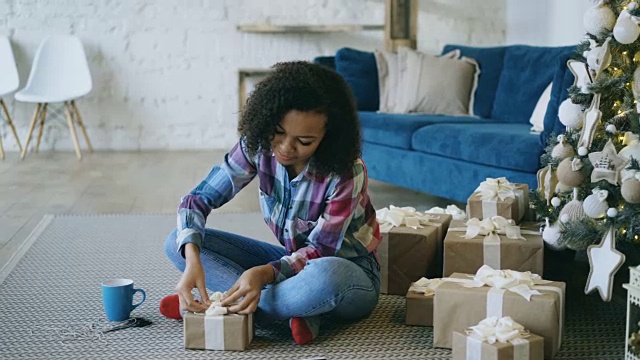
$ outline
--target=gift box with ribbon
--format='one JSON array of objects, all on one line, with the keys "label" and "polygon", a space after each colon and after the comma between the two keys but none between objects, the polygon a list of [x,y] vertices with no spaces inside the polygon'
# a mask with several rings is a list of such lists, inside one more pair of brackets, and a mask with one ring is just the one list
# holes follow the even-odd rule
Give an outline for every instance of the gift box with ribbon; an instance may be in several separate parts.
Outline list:
[{"label": "gift box with ribbon", "polygon": [[522,326],[509,317],[498,318],[491,317],[481,321],[478,325],[469,327],[464,334],[459,332],[454,332],[453,337],[452,360],[544,360],[544,339],[538,335],[532,334]]},{"label": "gift box with ribbon", "polygon": [[483,264],[495,269],[506,269],[518,271],[528,271],[543,276],[544,243],[537,223],[524,223],[519,226],[513,224],[513,220],[509,220],[499,216],[481,220],[474,218],[465,222],[453,220],[444,241],[444,262],[443,275],[448,276],[456,272],[468,274],[474,274]]},{"label": "gift box with ribbon", "polygon": [[434,278],[441,276],[442,262],[442,241],[452,219],[452,215],[444,214],[429,214],[418,212],[414,208],[406,207],[400,208],[391,206],[377,211],[377,218],[380,224],[381,242],[377,248],[380,264],[381,286],[381,293],[405,296],[412,282],[424,277]]},{"label": "gift box with ribbon", "polygon": [[481,220],[495,216],[501,216],[508,219],[513,219],[517,224],[524,218],[529,206],[528,191],[528,184],[523,184],[511,183],[505,177],[495,179],[493,178],[488,178],[483,182],[480,185],[468,199],[467,204],[467,219],[476,218]]},{"label": "gift box with ribbon", "polygon": [[545,359],[552,359],[558,351],[563,340],[565,283],[546,281],[536,274],[506,270],[496,270],[484,266],[474,275],[456,273],[449,277],[435,290],[434,307],[434,347],[452,348],[452,336],[454,331],[465,333],[466,329],[477,324],[484,318],[509,316],[532,332],[544,338]]},{"label": "gift box with ribbon", "polygon": [[184,347],[188,349],[227,350],[232,350],[241,351],[247,349],[253,338],[253,314],[245,315],[227,313],[227,308],[220,306],[219,299],[213,301],[209,309],[204,313],[187,313],[183,316],[184,334]]},{"label": "gift box with ribbon", "polygon": [[409,325],[426,326],[433,326],[433,302],[436,288],[444,281],[440,279],[432,279],[423,278],[411,284],[406,296],[405,319],[405,324]]}]

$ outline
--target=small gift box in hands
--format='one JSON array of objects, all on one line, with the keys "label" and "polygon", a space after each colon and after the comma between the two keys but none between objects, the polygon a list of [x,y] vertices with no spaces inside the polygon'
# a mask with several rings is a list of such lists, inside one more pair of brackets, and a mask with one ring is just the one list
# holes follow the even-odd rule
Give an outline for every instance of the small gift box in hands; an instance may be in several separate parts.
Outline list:
[{"label": "small gift box in hands", "polygon": [[457,332],[453,332],[453,360],[481,359],[486,360],[544,360],[544,338],[530,333],[522,326],[509,317],[498,318],[492,317],[483,320],[477,325],[469,327],[464,334]]},{"label": "small gift box in hands", "polygon": [[253,314],[246,315],[234,314],[228,314],[227,308],[221,306],[220,302],[223,294],[216,291],[210,298],[212,303],[206,313],[188,313],[183,316],[184,330],[184,348],[193,349],[220,350],[236,350],[241,351],[247,349],[253,338]]}]

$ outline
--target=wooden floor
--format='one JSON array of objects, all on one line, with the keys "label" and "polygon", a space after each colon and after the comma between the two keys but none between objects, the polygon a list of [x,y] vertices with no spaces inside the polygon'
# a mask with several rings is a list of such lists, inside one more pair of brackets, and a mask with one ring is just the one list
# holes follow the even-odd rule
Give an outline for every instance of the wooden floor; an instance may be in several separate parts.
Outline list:
[{"label": "wooden floor", "polygon": [[[24,161],[20,161],[18,153],[8,153],[6,159],[0,162],[0,270],[45,214],[175,213],[181,196],[187,193],[206,176],[212,165],[222,160],[224,151],[199,151],[195,152],[98,152],[85,155],[79,162],[72,152],[48,152],[37,154],[28,154]],[[445,206],[453,202],[371,180],[370,193],[374,207],[380,208],[391,205],[412,206],[424,210],[434,206]],[[258,212],[257,181],[254,181],[234,199],[219,210],[226,212]]]}]

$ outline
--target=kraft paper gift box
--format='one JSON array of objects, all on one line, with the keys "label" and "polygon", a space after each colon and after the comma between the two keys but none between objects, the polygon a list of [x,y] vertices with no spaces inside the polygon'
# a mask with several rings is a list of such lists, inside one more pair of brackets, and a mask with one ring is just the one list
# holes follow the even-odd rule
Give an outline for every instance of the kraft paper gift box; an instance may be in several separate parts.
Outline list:
[{"label": "kraft paper gift box", "polygon": [[405,320],[405,325],[429,326],[433,326],[433,302],[435,294],[435,289],[442,283],[442,279],[432,279],[422,278],[416,282],[412,283],[406,295]]},{"label": "kraft paper gift box", "polygon": [[377,211],[377,217],[380,224],[381,235],[382,239],[377,249],[380,262],[381,288],[381,294],[401,295],[405,296],[412,282],[424,277],[440,277],[442,265],[442,241],[452,219],[452,215],[444,214],[433,215],[417,212],[411,208],[399,208],[391,206],[389,210],[385,208]]},{"label": "kraft paper gift box", "polygon": [[508,219],[513,219],[517,224],[523,219],[528,210],[529,204],[528,193],[529,189],[527,184],[510,183],[506,178],[486,178],[468,199],[467,204],[467,219],[476,218],[481,220],[495,216],[501,216]]},{"label": "kraft paper gift box", "polygon": [[209,316],[202,313],[188,313],[183,316],[184,330],[184,347],[188,349],[227,350],[234,350],[241,351],[247,349],[253,338],[253,314],[245,315],[234,314],[216,315]]},{"label": "kraft paper gift box", "polygon": [[467,330],[465,334],[458,332],[453,332],[453,339],[452,360],[544,360],[544,338],[528,332],[522,326],[507,316],[501,319],[489,318],[484,320]]},{"label": "kraft paper gift box", "polygon": [[494,316],[499,318],[509,316],[533,333],[543,337],[545,345],[545,359],[552,359],[561,347],[564,319],[565,283],[546,281],[534,274],[509,271],[496,271],[484,265],[475,276],[455,273],[437,288],[434,300],[434,347],[452,348],[452,336],[454,331],[464,333],[467,328],[478,323],[485,318]]},{"label": "kraft paper gift box", "polygon": [[522,272],[527,271],[543,276],[544,243],[537,223],[524,223],[519,226],[508,223],[513,221],[500,217],[495,217],[483,220],[473,219],[466,222],[453,220],[444,241],[444,260],[443,277],[455,273],[475,274],[482,265],[487,265],[494,269],[502,269],[513,270]]}]

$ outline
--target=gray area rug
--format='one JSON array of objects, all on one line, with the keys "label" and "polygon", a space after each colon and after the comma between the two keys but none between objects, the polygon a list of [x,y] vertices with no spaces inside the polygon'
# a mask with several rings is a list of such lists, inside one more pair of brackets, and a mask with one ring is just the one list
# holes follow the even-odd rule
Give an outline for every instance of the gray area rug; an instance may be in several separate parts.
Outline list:
[{"label": "gray area rug", "polygon": [[[353,325],[336,323],[323,325],[320,336],[311,345],[300,347],[292,341],[288,326],[278,326],[268,329],[257,329],[256,336],[249,350],[244,352],[220,352],[183,349],[181,322],[164,318],[157,310],[161,297],[172,293],[180,274],[163,255],[164,238],[175,225],[175,217],[171,215],[114,215],[110,216],[46,216],[26,242],[18,258],[0,273],[0,359],[92,359],[137,358],[166,359],[187,358],[256,359],[308,359],[312,358],[347,359],[450,359],[450,350],[432,348],[432,328],[404,326],[404,298],[397,296],[381,296],[379,305],[371,317]],[[604,304],[596,297],[570,293],[567,297],[566,333],[558,359],[623,359],[625,310],[621,304]],[[99,328],[107,323],[102,307],[100,285],[103,280],[119,277],[130,278],[147,293],[147,301],[133,312],[131,316],[141,316],[153,321],[153,325],[143,328],[133,328],[107,333],[101,338],[85,336],[77,329]],[[259,238],[272,238],[259,214],[217,214],[209,217],[220,228]],[[76,334],[63,337],[62,332],[76,329]]]}]

